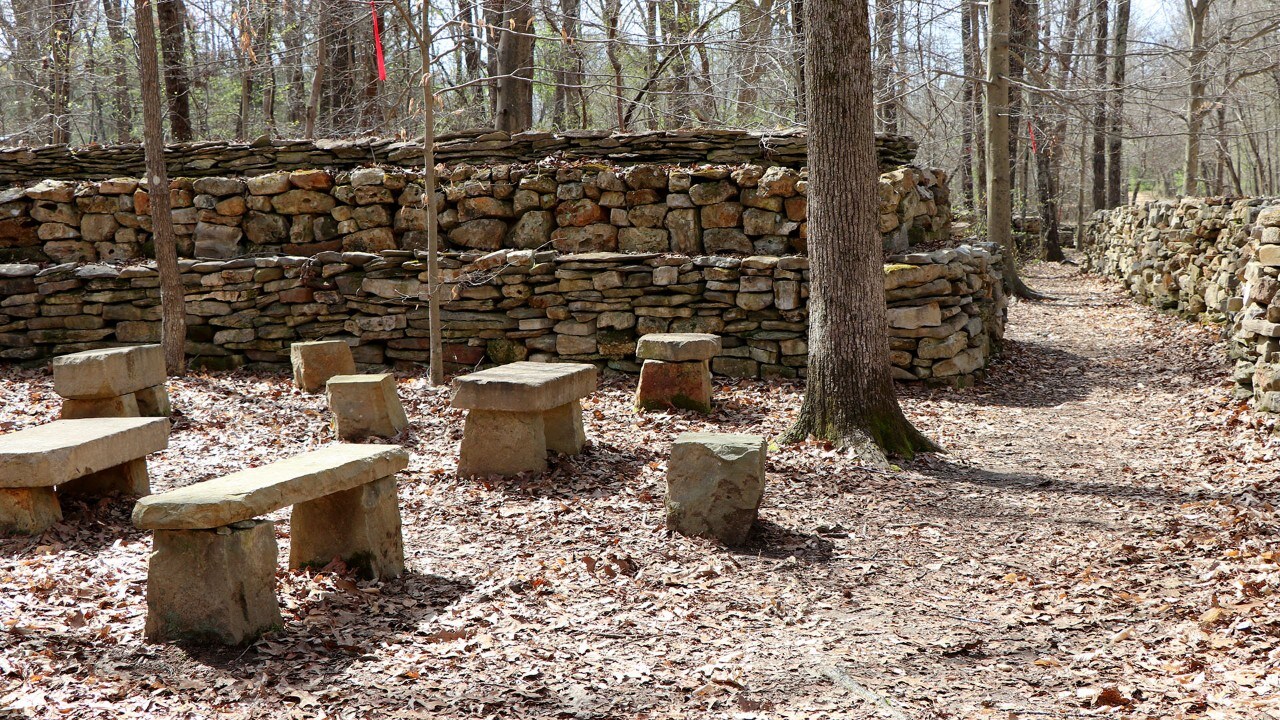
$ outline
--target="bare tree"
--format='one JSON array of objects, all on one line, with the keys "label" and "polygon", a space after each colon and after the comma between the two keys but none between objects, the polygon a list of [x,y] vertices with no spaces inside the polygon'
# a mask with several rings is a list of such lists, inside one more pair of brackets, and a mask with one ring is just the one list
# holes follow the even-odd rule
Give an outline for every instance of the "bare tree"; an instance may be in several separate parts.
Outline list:
[{"label": "bare tree", "polygon": [[810,33],[806,64],[808,97],[810,190],[809,246],[811,270],[808,373],[804,399],[798,419],[785,437],[795,442],[811,436],[848,446],[870,463],[885,464],[885,453],[907,456],[937,448],[904,417],[893,388],[888,348],[881,241],[877,228],[878,208],[870,62],[870,33],[866,0],[806,0],[806,26]]}]

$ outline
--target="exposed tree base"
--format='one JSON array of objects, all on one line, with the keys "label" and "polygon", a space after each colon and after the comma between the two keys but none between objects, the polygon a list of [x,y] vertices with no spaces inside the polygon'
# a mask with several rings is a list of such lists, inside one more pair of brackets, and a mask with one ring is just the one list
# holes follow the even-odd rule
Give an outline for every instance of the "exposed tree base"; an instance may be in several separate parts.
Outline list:
[{"label": "exposed tree base", "polygon": [[811,438],[827,441],[842,449],[850,450],[865,466],[884,469],[890,467],[889,458],[894,457],[910,460],[920,452],[946,452],[917,430],[898,412],[878,421],[871,420],[856,426],[846,427],[832,419],[823,420],[802,409],[801,418],[779,438],[779,442],[787,444],[803,442]]}]

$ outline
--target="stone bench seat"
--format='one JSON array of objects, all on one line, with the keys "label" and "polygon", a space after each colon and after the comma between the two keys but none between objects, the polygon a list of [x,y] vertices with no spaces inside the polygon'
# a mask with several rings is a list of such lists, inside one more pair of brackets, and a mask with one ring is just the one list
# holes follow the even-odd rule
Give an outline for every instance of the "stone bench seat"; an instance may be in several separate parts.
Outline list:
[{"label": "stone bench seat", "polygon": [[141,499],[132,511],[135,526],[154,531],[154,545],[148,569],[146,638],[153,641],[185,641],[240,645],[281,622],[274,586],[277,549],[274,524],[258,517],[291,505],[289,568],[322,567],[338,557],[367,577],[392,578],[404,572],[403,545],[395,474],[408,466],[409,453],[399,446],[336,444],[272,463]]},{"label": "stone bench seat", "polygon": [[58,495],[100,496],[114,494],[145,495],[150,491],[145,459],[148,454],[165,449],[168,445],[169,421],[164,418],[121,417],[59,420],[0,436],[0,531],[34,534],[41,532],[62,519]]},{"label": "stone bench seat", "polygon": [[54,358],[52,365],[55,392],[65,398],[60,417],[67,419],[98,417],[168,417],[170,413],[169,399],[165,385],[166,377],[164,354],[161,346],[153,344],[83,351]]},{"label": "stone bench seat", "polygon": [[655,333],[642,336],[637,343],[636,356],[643,361],[635,399],[635,406],[641,410],[667,410],[674,407],[706,413],[712,410],[712,387],[709,360],[719,354],[722,346],[721,339],[714,334],[694,333]]},{"label": "stone bench seat", "polygon": [[477,372],[455,379],[452,406],[468,410],[460,454],[458,472],[460,476],[512,475],[524,472],[540,472],[546,469],[546,454],[548,450],[569,454],[579,454],[586,442],[579,399],[594,392],[597,382],[597,368],[588,364],[516,362]]}]

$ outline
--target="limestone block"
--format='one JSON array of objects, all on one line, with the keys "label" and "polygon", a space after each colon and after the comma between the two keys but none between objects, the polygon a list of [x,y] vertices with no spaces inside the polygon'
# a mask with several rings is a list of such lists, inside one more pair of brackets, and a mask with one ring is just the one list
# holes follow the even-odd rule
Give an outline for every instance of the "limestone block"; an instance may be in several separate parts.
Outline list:
[{"label": "limestone block", "polygon": [[33,487],[31,488],[0,488],[0,534],[19,534],[34,535],[42,532],[52,525],[63,520],[59,502],[52,487]]},{"label": "limestone block", "polygon": [[55,391],[64,398],[85,399],[110,398],[129,394],[141,389],[161,384],[165,381],[166,373],[163,350],[160,345],[155,344],[85,351],[57,357],[52,362]]},{"label": "limestone block", "polygon": [[148,569],[145,637],[149,641],[233,645],[248,643],[282,622],[274,587],[277,553],[274,526],[270,521],[238,522],[235,527],[189,531],[160,530],[155,533]]},{"label": "limestone block", "polygon": [[134,393],[115,397],[94,399],[65,399],[61,409],[60,418],[65,419],[96,418],[111,417],[141,417],[140,409]]},{"label": "limestone block", "polygon": [[594,365],[571,363],[545,363],[521,361],[477,372],[455,379],[452,406],[467,409],[525,413],[541,412],[564,405],[594,392],[597,380],[597,370]]},{"label": "limestone block", "polygon": [[567,455],[575,455],[582,451],[586,441],[580,402],[574,401],[543,412],[544,433],[547,449]]},{"label": "limestone block", "polygon": [[669,362],[658,360],[645,360],[641,372],[635,399],[636,408],[643,410],[667,410],[673,407],[707,413],[711,411],[712,382],[707,359],[684,362]]},{"label": "limestone block", "polygon": [[346,440],[362,439],[371,436],[392,437],[408,425],[408,420],[396,391],[395,378],[389,374],[340,375],[330,378],[327,383],[327,395],[330,408],[333,413],[337,435]]},{"label": "limestone block", "polygon": [[896,308],[888,308],[887,313],[889,326],[893,328],[910,329],[917,329],[925,327],[935,327],[941,325],[942,321],[941,310],[938,304],[932,303],[927,305]]},{"label": "limestone block", "polygon": [[290,568],[295,569],[307,566],[324,566],[337,557],[367,578],[387,579],[399,576],[404,571],[404,558],[400,516],[395,477],[387,477],[364,485],[295,505],[290,519]]},{"label": "limestone block", "polygon": [[145,458],[141,458],[70,480],[57,486],[57,491],[60,496],[73,496],[96,498],[118,495],[141,497],[150,494],[149,478]]},{"label": "limestone block", "polygon": [[242,471],[140,499],[133,511],[132,520],[138,528],[180,530],[213,528],[253,518],[281,508],[313,500],[391,476],[407,467],[409,455],[402,447],[383,445],[335,444],[267,465]]},{"label": "limestone block", "polygon": [[172,411],[166,385],[161,384],[142,389],[134,393],[138,409],[140,415],[147,417],[168,417]]},{"label": "limestone block", "polygon": [[653,333],[642,336],[637,343],[636,354],[638,359],[678,362],[701,360],[708,360],[720,353],[722,340],[716,335],[704,333]]},{"label": "limestone block", "polygon": [[667,478],[666,521],[668,529],[684,535],[716,538],[727,545],[736,545],[745,541],[757,515],[765,484],[766,440],[757,435],[706,433],[683,433],[673,443]]},{"label": "limestone block", "polygon": [[355,363],[350,347],[345,342],[338,340],[294,343],[290,346],[290,355],[295,384],[303,391],[309,393],[317,393],[323,390],[328,380],[336,375],[350,375],[355,373]]},{"label": "limestone block", "polygon": [[526,472],[541,472],[545,470],[547,442],[542,411],[524,412],[509,412],[480,409],[470,409],[466,418],[458,465],[458,476],[464,477],[496,475],[508,476]]},{"label": "limestone block", "polygon": [[0,436],[0,487],[44,487],[64,484],[76,478],[125,464],[168,447],[169,420],[161,418],[92,418],[60,420]]}]

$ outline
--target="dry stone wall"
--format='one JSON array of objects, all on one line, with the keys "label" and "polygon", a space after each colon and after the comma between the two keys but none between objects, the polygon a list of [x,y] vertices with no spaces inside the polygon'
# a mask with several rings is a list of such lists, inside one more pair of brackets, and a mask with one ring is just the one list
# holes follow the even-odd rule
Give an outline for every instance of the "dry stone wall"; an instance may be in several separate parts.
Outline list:
[{"label": "dry stone wall", "polygon": [[[444,359],[457,367],[525,359],[587,361],[626,371],[638,371],[634,353],[637,337],[650,332],[709,332],[721,336],[723,349],[711,362],[712,371],[729,376],[804,377],[807,354],[808,260],[802,257],[592,253],[562,254],[553,250],[503,249],[491,252],[447,253],[441,262],[447,300],[443,305]],[[359,363],[427,362],[429,356],[425,263],[414,251],[397,249],[374,253],[326,251],[310,257],[281,256],[181,262],[186,296],[189,354],[208,367],[231,367],[247,363],[288,363],[288,347],[293,341],[338,338],[348,341]],[[1000,257],[990,245],[899,256],[884,268],[894,370],[897,379],[965,382],[984,367],[1002,338],[1005,319]],[[158,341],[160,329],[159,280],[151,262],[133,264],[0,265],[0,360],[35,360],[96,347]]]},{"label": "dry stone wall", "polygon": [[[436,161],[449,164],[528,164],[552,157],[563,159],[592,159],[617,164],[651,163],[690,164],[700,163],[781,165],[797,168],[807,164],[806,132],[802,129],[762,132],[700,129],[627,133],[580,131],[557,134],[530,131],[514,135],[486,130],[440,135],[435,142]],[[371,164],[416,168],[422,166],[422,142],[389,138],[370,138],[315,140],[263,139],[248,144],[209,141],[170,144],[165,153],[170,176],[250,176],[278,171],[321,167],[348,169]],[[45,179],[83,180],[145,175],[143,151],[141,145],[95,145],[82,147],[54,146],[0,148],[0,187],[32,183]],[[910,137],[881,134],[875,140],[882,171],[912,163],[918,144]]]},{"label": "dry stone wall", "polygon": [[1258,411],[1280,412],[1280,198],[1185,198],[1177,200],[1163,200],[1096,213],[1089,227],[1086,267],[1094,272],[1119,279],[1140,300],[1187,316],[1223,324],[1230,355],[1236,362],[1234,377],[1239,397],[1252,398]]},{"label": "dry stone wall", "polygon": [[[807,241],[807,171],[780,166],[738,165],[677,166],[646,164],[622,166],[583,162],[479,166],[439,166],[440,189],[434,194],[444,248],[458,250],[553,249],[563,253],[599,252],[672,253],[687,255],[782,255],[805,252]],[[181,257],[216,259],[269,254],[311,255],[325,251],[370,252],[424,249],[428,216],[420,174],[369,166],[349,171],[303,169],[244,178],[215,176],[174,179],[170,192]],[[99,181],[49,180],[0,192],[0,262],[129,262],[151,255],[149,197],[144,180],[117,178]],[[944,171],[902,167],[880,176],[881,229],[888,249],[903,252],[913,243],[946,239],[951,225],[950,199]]]}]

